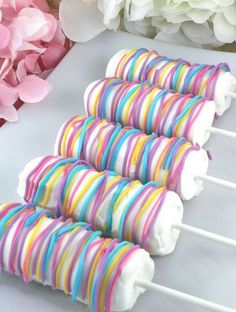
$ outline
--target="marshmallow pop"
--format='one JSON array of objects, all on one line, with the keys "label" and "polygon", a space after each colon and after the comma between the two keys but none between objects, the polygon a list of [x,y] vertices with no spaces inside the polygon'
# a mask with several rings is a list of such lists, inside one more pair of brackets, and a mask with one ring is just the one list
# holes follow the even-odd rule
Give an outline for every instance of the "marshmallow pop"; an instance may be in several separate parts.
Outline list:
[{"label": "marshmallow pop", "polygon": [[113,122],[119,122],[124,126],[130,126],[144,131],[148,134],[156,133],[158,135],[164,135],[168,137],[184,137],[193,143],[202,146],[209,138],[211,134],[219,134],[231,137],[236,139],[236,133],[231,131],[221,129],[212,126],[215,114],[215,102],[199,95],[195,96],[176,93],[170,90],[162,89],[156,85],[153,85],[149,82],[126,81],[114,77],[97,80],[91,83],[87,88],[84,95],[84,100],[85,110],[88,116],[93,116],[103,118]]},{"label": "marshmallow pop", "polygon": [[159,55],[156,51],[149,51],[146,49],[142,48],[132,50],[124,49],[118,52],[112,57],[107,66],[106,73],[106,77],[117,77],[124,80],[135,81],[148,81],[159,86],[164,89],[169,89],[179,93],[186,94],[200,95],[214,101],[216,105],[216,111],[218,115],[222,115],[231,105],[232,98],[236,98],[236,79],[230,72],[229,66],[225,63],[221,63],[215,66],[214,65],[198,64],[191,64],[190,62],[180,59],[171,59],[171,58]]},{"label": "marshmallow pop", "polygon": [[123,176],[139,180],[144,184],[150,181],[155,181],[159,187],[166,186],[169,190],[174,191],[184,200],[188,200],[199,194],[203,187],[204,181],[206,181],[234,189],[236,189],[236,184],[227,181],[206,175],[208,167],[208,153],[200,147],[189,142],[184,138],[170,138],[163,136],[158,137],[156,134],[148,135],[137,129],[126,127],[122,128],[119,123],[113,123],[106,120],[93,117],[82,117],[78,116],[70,119],[62,126],[58,134],[55,145],[55,155],[69,157],[73,157],[87,161],[91,164],[98,170],[112,170]]}]

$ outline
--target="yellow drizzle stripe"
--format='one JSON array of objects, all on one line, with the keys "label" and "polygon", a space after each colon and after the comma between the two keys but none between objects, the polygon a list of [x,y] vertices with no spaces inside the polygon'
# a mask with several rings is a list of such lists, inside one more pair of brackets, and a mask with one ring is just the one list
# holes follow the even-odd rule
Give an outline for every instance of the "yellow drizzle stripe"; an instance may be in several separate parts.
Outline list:
[{"label": "yellow drizzle stripe", "polygon": [[95,275],[99,262],[101,259],[102,253],[104,252],[104,248],[111,242],[111,239],[105,239],[101,246],[99,246],[99,250],[97,252],[91,268],[88,279],[87,290],[87,296],[88,306],[91,306],[91,300],[92,282],[94,281]]},{"label": "yellow drizzle stripe", "polygon": [[104,175],[103,171],[98,173],[94,174],[88,181],[84,187],[81,187],[80,190],[79,194],[76,196],[71,207],[70,207],[68,215],[71,216],[73,213],[75,209],[78,204],[78,203],[87,192],[88,195],[88,188],[89,190],[91,186],[95,181],[95,180]]},{"label": "yellow drizzle stripe", "polygon": [[[66,249],[64,250],[63,254],[60,255],[60,259],[56,269],[56,276],[55,280],[56,282],[55,284],[56,288],[60,288],[60,281],[62,270],[63,265],[70,252],[70,250],[75,246],[71,245],[73,244],[73,240],[71,243],[72,244],[68,244]],[[70,237],[73,236],[74,233],[78,232],[78,228],[82,227],[79,224],[77,228],[76,226],[70,233]],[[67,292],[66,281],[66,274],[64,274],[64,278],[63,289],[65,293],[69,293]],[[71,266],[67,266],[67,271],[70,267]],[[74,238],[75,240],[75,237]]]},{"label": "yellow drizzle stripe", "polygon": [[[163,188],[157,188],[148,198],[148,199],[143,206],[139,211],[135,219],[134,228],[136,228],[138,223],[142,220],[142,217],[146,210],[153,207],[151,205],[153,201],[159,197],[160,193],[164,192],[163,191]],[[132,235],[132,228],[131,226],[129,232],[128,236],[128,240],[131,241],[133,240]],[[136,231],[135,232],[136,234]]]},{"label": "yellow drizzle stripe", "polygon": [[30,275],[30,268],[29,264],[31,259],[31,253],[30,255],[31,250],[34,246],[34,241],[37,235],[40,235],[41,231],[40,232],[41,227],[45,220],[46,216],[47,215],[42,215],[41,218],[30,233],[27,239],[27,241],[25,249],[25,260],[23,266],[24,270],[23,271],[25,272],[27,280]]},{"label": "yellow drizzle stripe", "polygon": [[121,260],[125,254],[130,248],[130,245],[128,245],[123,247],[111,262],[108,269],[107,269],[106,273],[103,278],[103,281],[102,286],[100,290],[99,297],[99,311],[103,311],[104,310],[104,306],[106,293],[107,286],[110,280],[112,274],[115,270],[116,267]]},{"label": "yellow drizzle stripe", "polygon": [[[123,116],[124,123],[127,124],[128,122],[128,115],[129,115],[128,113],[131,106],[133,105],[135,97],[139,94],[141,87],[139,87],[132,95],[125,104],[124,109],[122,114]],[[122,117],[121,118],[122,120]]]},{"label": "yellow drizzle stripe", "polygon": [[117,199],[114,206],[114,210],[113,210],[115,213],[118,208],[121,202],[127,195],[130,191],[135,185],[140,185],[141,183],[141,182],[137,180],[133,180],[135,181],[131,181],[126,187],[125,190],[122,191],[120,195]]},{"label": "yellow drizzle stripe", "polygon": [[50,198],[50,196],[52,192],[52,188],[55,183],[56,179],[57,181],[59,177],[63,175],[64,169],[64,167],[59,167],[53,175],[48,181],[46,185],[45,190],[44,198],[41,204],[42,207],[47,207],[48,202]]}]

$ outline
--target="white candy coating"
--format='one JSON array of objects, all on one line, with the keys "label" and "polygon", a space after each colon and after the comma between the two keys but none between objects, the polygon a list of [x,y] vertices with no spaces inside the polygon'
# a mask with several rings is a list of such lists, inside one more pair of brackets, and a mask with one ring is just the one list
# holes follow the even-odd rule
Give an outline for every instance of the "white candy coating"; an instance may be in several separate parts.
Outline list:
[{"label": "white candy coating", "polygon": [[[181,181],[179,190],[178,194],[182,200],[189,200],[200,193],[203,188],[203,181],[196,178],[199,175],[205,175],[207,171],[209,161],[208,156],[205,150],[201,149],[196,151],[191,151],[186,157],[181,175],[180,181]],[[128,150],[128,141],[127,139],[123,142],[122,147],[117,154],[117,158],[120,161],[116,161],[114,170],[119,174],[123,173],[122,172],[122,167],[125,162],[124,156],[125,154],[124,150]],[[158,159],[162,153],[169,139],[167,137],[158,147],[153,157],[150,171],[153,173]],[[130,166],[130,170],[127,175],[131,178],[134,178],[135,172],[135,165]],[[164,169],[163,172],[163,176],[160,175],[158,180],[162,181],[164,177]],[[179,162],[175,161],[174,168],[178,166]],[[140,167],[139,177],[141,173],[142,168]],[[129,146],[130,150],[133,145]],[[135,144],[134,140],[132,144]]]},{"label": "white candy coating", "polygon": [[[181,223],[183,215],[183,206],[179,197],[175,192],[168,191],[163,204],[152,230],[149,234],[145,246],[146,250],[153,255],[165,255],[171,253],[175,248],[179,235],[179,230],[174,229],[172,225]],[[112,228],[112,237],[118,237],[118,233],[120,220],[122,214],[133,194],[141,188],[142,184],[140,183],[134,186],[121,201],[114,214],[113,213]],[[42,156],[29,162],[19,176],[18,194],[23,198],[26,190],[26,180],[30,173],[32,172],[42,159]],[[96,222],[97,228],[101,229],[105,226],[109,209],[113,195],[117,188],[114,188],[112,192],[104,200],[98,212]],[[50,197],[45,208],[54,210],[57,205],[57,200],[56,196],[60,182],[64,176],[60,175],[53,185],[50,193]],[[138,239],[138,243],[141,244],[142,240],[142,232],[145,222],[145,217],[153,207],[154,202],[153,200],[140,221],[138,226],[136,235]],[[78,203],[73,213],[72,217],[76,220],[78,220],[79,214],[86,198],[85,195]],[[85,219],[88,220],[91,212],[93,201],[91,201],[87,208]],[[76,171],[75,183],[81,177],[85,170]],[[130,217],[125,229],[128,236],[128,231],[132,224]],[[141,203],[139,200],[133,212],[134,213],[141,208]],[[42,205],[42,198],[40,198],[37,204],[40,206]],[[94,175],[94,172],[90,172],[87,179]],[[80,193],[80,187],[76,191],[76,195]],[[82,183],[86,184],[86,178]],[[72,188],[71,193],[73,192],[74,188]],[[47,190],[47,183],[45,188]]]},{"label": "white candy coating", "polygon": [[[136,280],[151,281],[154,274],[154,262],[146,251],[142,249],[138,249],[132,253],[122,270],[113,291],[111,309],[113,311],[123,311],[130,310],[134,305],[139,295],[143,293],[144,289],[134,286]],[[17,228],[17,226],[21,218],[11,227],[11,228],[8,234],[5,245],[3,249],[3,258],[5,271],[9,271],[9,259],[12,241]],[[60,275],[59,289],[63,290],[63,284],[66,272],[70,263],[70,258],[71,254],[69,253],[65,259]],[[23,246],[23,250],[21,258],[21,268],[27,256],[26,250],[29,239],[32,232],[31,230],[26,238]],[[45,218],[37,233],[38,236],[47,226],[55,221],[49,218]],[[71,246],[71,250],[77,246],[85,230],[84,230],[74,239]],[[98,249],[97,245],[96,245],[88,251],[88,259],[91,259]],[[50,277],[52,273],[47,269],[46,276],[46,285],[52,286]],[[62,244],[60,250],[62,250],[68,238],[68,234],[64,234]],[[72,276],[72,286],[74,281],[77,268],[75,264]],[[30,276],[30,281],[33,280],[40,283],[36,275]],[[89,262],[84,262],[84,270],[86,271]],[[87,303],[87,299],[85,302],[80,298],[76,298],[80,301]],[[56,228],[63,224],[61,221]],[[48,267],[50,269],[50,261]],[[0,212],[2,207],[0,206]]]},{"label": "white candy coating", "polygon": [[[211,100],[214,100],[216,106],[215,109],[217,114],[222,116],[224,112],[230,107],[232,100],[232,98],[228,97],[227,94],[229,92],[236,92],[236,78],[229,72],[221,72],[216,82],[214,98]],[[123,49],[119,51],[109,60],[106,70],[106,77],[111,77],[115,76],[115,69],[118,64],[124,55],[128,52],[129,52],[129,49]],[[139,66],[137,66],[137,70],[136,73],[138,73],[143,63],[144,62],[140,62]],[[138,80],[138,76],[134,74],[133,79],[134,80]],[[155,54],[152,54],[154,55],[149,58],[150,62],[154,57],[155,59]],[[152,78],[151,76],[150,81]],[[157,67],[158,69],[158,64]]]},{"label": "white candy coating", "polygon": [[[201,149],[196,151],[191,151],[187,156],[185,160],[182,172],[180,179],[181,180],[180,187],[177,193],[182,200],[189,200],[194,197],[198,195],[202,190],[204,185],[203,181],[197,178],[197,176],[203,176],[207,173],[209,161],[207,153],[204,149]],[[97,167],[96,154],[99,144],[99,140],[93,142],[93,138],[89,137],[87,143],[84,159],[90,159],[90,163],[96,168]],[[122,142],[122,147],[117,154],[117,158],[120,161],[116,161],[114,171],[118,174],[122,175],[122,167],[125,162],[124,158],[126,150],[131,150],[133,145],[128,146],[128,139]],[[153,174],[158,159],[162,153],[165,148],[169,138],[166,137],[158,147],[156,151],[152,160],[151,171]],[[63,124],[60,129],[57,136],[54,148],[54,155],[58,155],[58,146],[61,135],[65,124]],[[126,176],[130,177],[132,180],[134,177],[135,169],[135,165],[130,166],[130,170]],[[79,140],[78,139],[74,145],[72,153],[73,157],[77,157],[77,153]],[[157,183],[161,186],[163,180],[164,173],[159,175]],[[114,124],[110,123],[109,127],[106,128],[103,133],[106,131],[110,131],[110,127],[114,127]],[[74,130],[70,127],[67,137],[70,137],[70,133]],[[139,175],[141,175],[142,168],[140,167]],[[176,161],[175,163],[175,167],[180,163]],[[132,142],[135,144],[135,141]]]},{"label": "white candy coating", "polygon": [[[215,114],[215,101],[206,101],[203,108],[194,122],[189,133],[189,137],[187,139],[191,141],[194,144],[198,144],[202,146],[206,143],[210,136],[210,131],[206,131],[212,126]],[[99,81],[100,80],[96,80],[88,85],[85,91],[84,95],[84,99],[86,114],[96,111],[96,96],[103,86],[105,82],[99,84],[95,90],[91,94],[90,92]],[[111,122],[111,113],[112,101],[117,88],[120,86],[116,86],[111,90],[109,94],[106,98],[105,117]],[[167,130],[172,123],[173,116],[175,116],[176,110],[172,109],[167,119],[166,124],[163,135],[166,135]],[[121,114],[120,122],[124,127],[126,124],[124,114]],[[166,97],[166,102],[173,94],[171,91]],[[140,119],[147,114],[142,114],[142,111],[140,111]],[[183,136],[184,134],[182,129],[179,136]],[[145,101],[142,107],[145,108]],[[145,98],[146,102],[148,101],[148,98]],[[89,98],[89,93],[90,95],[90,101]],[[177,110],[178,105],[176,105]],[[144,128],[140,130],[145,130]],[[158,105],[155,106],[158,107]]]}]

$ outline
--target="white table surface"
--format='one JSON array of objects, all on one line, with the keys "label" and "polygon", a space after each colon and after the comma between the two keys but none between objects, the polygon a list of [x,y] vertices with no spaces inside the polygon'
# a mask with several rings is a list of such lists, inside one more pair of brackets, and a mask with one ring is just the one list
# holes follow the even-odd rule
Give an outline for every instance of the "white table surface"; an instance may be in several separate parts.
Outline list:
[{"label": "white table surface", "polygon": [[[90,82],[104,76],[107,62],[114,53],[122,48],[135,48],[144,47],[158,50],[162,54],[172,57],[181,57],[192,61],[208,63],[228,62],[231,66],[232,72],[236,73],[236,54],[215,52],[171,45],[120,32],[106,32],[89,42],[75,45],[72,49],[51,75],[49,79],[53,86],[53,90],[47,98],[39,104],[25,104],[20,110],[20,122],[13,124],[7,124],[0,129],[0,202],[19,200],[16,190],[17,184],[17,175],[28,161],[35,157],[52,153],[54,141],[59,127],[69,117],[79,114],[84,114],[83,101],[83,94],[86,87]],[[186,233],[182,233],[175,251],[170,255],[155,259],[156,271],[154,281],[167,286],[210,300],[236,308],[236,251],[231,248],[222,246],[191,235]],[[70,297],[65,295],[61,292],[33,283],[29,285],[24,285],[16,278],[5,273],[0,275],[0,312],[35,312],[88,311],[87,307],[79,303],[72,303]],[[208,184],[199,196],[185,204],[184,222],[193,225],[236,239],[236,192]],[[206,147],[210,150],[214,160],[210,163],[209,174],[236,182],[236,140],[214,135]],[[147,291],[138,301],[132,311],[169,312],[199,312],[203,310],[193,306],[150,291]],[[214,125],[227,129],[236,131],[236,100],[230,110],[221,118],[216,121]]]}]

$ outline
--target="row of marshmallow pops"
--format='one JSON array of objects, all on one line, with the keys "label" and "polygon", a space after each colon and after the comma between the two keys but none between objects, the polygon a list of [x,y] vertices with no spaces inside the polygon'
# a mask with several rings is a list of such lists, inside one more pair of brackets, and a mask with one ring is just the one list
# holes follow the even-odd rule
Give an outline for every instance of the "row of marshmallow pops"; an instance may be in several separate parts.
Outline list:
[{"label": "row of marshmallow pops", "polygon": [[[122,125],[134,126],[143,130],[169,136],[174,135],[180,137],[184,135],[194,143],[202,145],[206,142],[212,132],[235,137],[235,133],[211,127],[215,112],[221,115],[230,105],[230,96],[235,97],[235,79],[229,72],[229,68],[224,64],[215,67],[209,66],[192,65],[178,59],[173,66],[173,60],[168,59],[172,65],[167,63],[167,58],[155,56],[155,60],[152,59],[152,53],[140,48],[140,50],[129,51],[129,55],[123,51],[117,53],[108,64],[107,75],[130,80],[143,80],[144,83],[122,81],[116,78],[109,78],[94,82],[86,90],[84,100],[87,114],[108,119],[112,121],[121,121]],[[91,160],[97,161],[98,168],[115,169],[121,174],[131,177],[143,177],[146,181],[148,174],[150,179],[151,164],[148,168],[147,156],[151,149],[152,139],[142,140],[141,135],[140,140],[124,139],[126,132],[122,137],[120,129],[115,129],[114,137],[110,136],[111,140],[104,139],[99,129],[96,134],[97,138],[100,134],[98,150],[104,143],[105,149],[96,151],[95,146],[95,157]],[[160,174],[154,179],[163,184],[179,192],[183,199],[188,199],[198,194],[203,180],[230,187],[235,189],[235,184],[220,179],[216,179],[205,175],[207,166],[205,157],[199,153],[198,157],[191,162],[190,178],[185,181],[185,191],[189,179],[191,188],[194,184],[194,192],[190,195],[185,196],[176,185],[172,185],[173,180],[168,181],[165,165],[159,168]],[[88,140],[85,139],[86,133],[85,129],[91,120],[84,124],[82,131],[74,137],[70,135],[77,126],[72,126],[73,130],[70,129],[70,123],[73,119],[63,126],[60,132],[65,130],[64,135],[60,133],[56,144],[55,153],[62,153],[64,139],[65,155],[75,156],[84,159],[91,158],[95,142],[87,149]],[[171,91],[165,90],[144,81],[151,80],[156,83],[160,74],[159,85],[164,79],[169,85],[161,85],[178,91],[182,90],[189,91],[188,87],[192,84],[195,95],[199,93],[217,101],[216,103],[198,96],[182,96]],[[180,171],[176,170],[172,176],[181,173],[180,185],[182,181],[182,171],[184,167],[187,174],[188,168],[185,163],[186,155],[193,153],[194,149],[188,148],[183,158],[184,165],[179,165],[174,148],[182,143],[175,140],[163,159],[168,160],[169,153],[175,154],[175,163],[171,168],[181,167]],[[138,164],[142,163],[145,156],[143,167],[136,168],[132,167],[132,161],[136,163],[132,157],[132,153],[139,157],[140,149],[142,157],[138,159]],[[176,90],[173,85],[175,71],[182,80],[182,87]],[[195,161],[201,159],[200,166],[204,174],[197,175],[198,167],[194,173],[193,168]],[[115,152],[109,144],[118,140]],[[136,146],[129,156],[129,148],[132,147],[132,143]],[[142,60],[137,60],[143,53],[148,55]],[[107,164],[101,156],[109,157]],[[149,78],[150,73],[154,73],[153,80]],[[197,86],[201,87],[201,92],[196,92]],[[130,128],[130,138],[135,133]],[[217,94],[217,82],[221,93]],[[93,129],[89,132],[89,136],[93,137]],[[175,86],[181,86],[180,82],[175,82]],[[163,151],[159,152],[159,158],[163,156]],[[144,148],[139,147],[148,143]],[[66,143],[68,138],[71,144]],[[160,140],[158,146],[164,140]],[[128,166],[126,160],[130,160]],[[150,67],[148,61],[152,62]],[[202,124],[202,129],[198,128]],[[190,76],[194,77],[191,81]],[[122,153],[126,154],[123,158]],[[117,164],[114,160],[116,157]],[[182,78],[180,73],[182,70]],[[193,76],[197,74],[197,78]],[[205,165],[201,166],[205,161]]]},{"label": "row of marshmallow pops", "polygon": [[110,59],[106,72],[107,78],[93,82],[87,87],[84,98],[86,114],[118,122],[143,130],[148,134],[154,132],[159,135],[185,137],[193,143],[202,146],[208,139],[211,133],[220,134],[236,138],[236,133],[234,132],[212,127],[215,113],[220,116],[230,107],[232,98],[236,98],[236,79],[230,72],[227,64],[220,64],[216,66],[189,63],[180,59],[176,60],[161,56],[155,51],[149,51],[145,49],[121,50]]},{"label": "row of marshmallow pops", "polygon": [[198,235],[236,248],[236,241],[225,237],[204,231],[182,223],[183,211],[183,205],[178,195],[164,187],[160,188],[154,181],[143,185],[140,181],[119,176],[112,171],[98,171],[85,161],[54,156],[47,156],[34,159],[27,164],[19,176],[18,194],[27,202],[39,207],[51,210],[58,215],[78,221],[87,222],[92,225],[94,229],[102,231],[104,235],[138,244],[152,255],[165,255],[171,253],[175,248],[181,229]]},{"label": "row of marshmallow pops", "polygon": [[199,194],[203,187],[204,181],[212,182],[224,186],[236,189],[236,184],[206,175],[209,162],[209,157],[208,153],[197,145],[194,145],[182,137],[178,138],[174,137],[170,138],[163,136],[158,137],[156,134],[146,135],[143,131],[129,127],[122,127],[119,123],[109,122],[107,120],[93,117],[85,117],[77,116],[70,119],[63,124],[58,134],[55,145],[55,155],[67,157],[73,157],[87,161],[93,165],[97,170],[112,170],[123,176],[133,179],[138,179],[145,184],[150,181],[154,181],[160,186],[165,186],[169,189],[176,192],[184,200],[188,200]]},{"label": "row of marshmallow pops", "polygon": [[[89,210],[87,205],[80,205],[81,203],[78,199],[82,200],[81,199],[81,194],[79,195],[80,191],[82,191],[80,186],[79,183],[80,179],[79,178],[79,174],[76,169],[76,174],[78,174],[76,181],[78,182],[77,187],[73,189],[73,184],[72,182],[71,190],[72,188],[73,190],[72,197],[73,198],[77,198],[77,204],[79,205],[74,205],[72,212],[68,207],[68,200],[64,205],[66,206],[66,210],[65,215],[67,215],[71,213],[73,217],[80,220],[81,218],[91,222],[97,227],[101,229],[103,228],[104,230],[104,225],[108,219],[111,219],[111,211],[109,214],[107,211],[104,215],[104,210],[106,211],[106,208],[101,211],[101,203],[105,204],[104,203],[103,200],[100,204],[100,205],[96,205],[96,207],[95,211],[97,212],[98,210],[98,215],[94,214],[92,214],[91,211],[93,211],[95,207],[89,207]],[[179,223],[171,224],[170,219],[170,215],[168,219],[169,221],[169,226],[167,226],[168,229],[163,236],[156,233],[154,234],[152,233],[153,237],[149,238],[149,242],[155,242],[162,243],[162,249],[160,249],[160,246],[156,248],[155,243],[151,246],[150,247],[151,243],[147,248],[147,244],[145,247],[150,250],[147,250],[150,252],[156,254],[164,254],[171,251],[176,243],[173,244],[173,238],[172,239],[168,238],[168,235],[164,236],[167,232],[172,234],[173,235],[173,229],[174,227],[180,229],[181,225],[183,230],[184,229],[192,230],[194,229],[190,227]],[[41,176],[42,181],[41,179],[42,185],[40,182],[41,189],[37,189],[37,185],[36,188],[36,197],[34,197],[34,203],[40,204],[47,207],[48,206],[47,201],[48,200],[52,200],[48,198],[45,203],[45,199],[44,197],[40,199],[40,192],[41,194],[44,187],[46,193],[55,194],[55,190],[57,194],[57,188],[53,188],[55,187],[55,185],[47,185],[48,180],[47,179],[49,179],[53,178],[53,174],[56,174],[56,172],[52,172],[49,174],[46,169],[45,174],[47,174],[47,177],[46,181],[44,175]],[[125,212],[124,211],[124,207],[121,214],[121,210],[113,216],[112,220],[116,220],[116,226],[112,225],[114,226],[113,233],[108,233],[111,235],[115,236],[119,236],[120,234],[120,238],[124,238],[125,236],[125,231],[127,231],[127,229],[123,228],[123,226],[120,227],[119,221],[122,219],[124,220],[127,218],[122,218],[123,216],[123,212],[126,216],[127,210],[129,214],[131,210],[132,209],[127,209]],[[35,160],[27,166],[25,170],[22,174],[21,177],[22,177],[21,182],[21,187],[19,187],[19,191],[21,195],[25,194],[25,197],[27,193],[23,193],[27,190],[27,185],[26,187],[25,183],[29,176],[28,175],[32,173],[35,169],[34,167],[35,163],[40,162],[38,163],[42,162],[38,160]],[[219,241],[224,241],[224,238],[218,236],[210,233],[205,233],[207,232],[199,230],[201,231],[195,229],[194,232],[208,238],[213,238]],[[87,187],[87,199],[89,199],[85,202],[88,204],[91,199],[91,194],[92,188]],[[159,215],[158,222],[159,220],[159,229],[163,229],[161,225],[165,224],[165,223]],[[165,210],[163,207],[161,208],[157,205],[156,209],[161,211],[160,215],[165,215]],[[61,205],[60,201],[59,202],[53,203],[52,201],[53,208],[56,205],[62,208]],[[228,242],[232,247],[236,243],[232,240],[228,240]],[[81,153],[83,148],[80,143],[80,146],[77,146],[77,152],[79,149]],[[135,223],[135,222],[134,218],[131,218],[131,228]],[[73,144],[73,138],[68,145],[69,149]],[[63,192],[68,192],[65,189],[66,184],[64,180],[63,185],[64,185]],[[30,186],[31,185],[31,190],[35,189],[33,188],[31,184],[29,178],[28,183],[29,188]],[[170,201],[166,200],[167,203],[166,206],[171,207]],[[170,193],[175,194],[171,192],[168,192],[168,194],[167,198],[171,197]],[[68,195],[67,200],[71,199],[71,203],[72,202],[74,201],[70,198],[70,195]],[[139,241],[139,243],[144,246],[144,241]],[[35,178],[35,175],[31,176],[32,180],[33,182]],[[72,128],[74,128],[76,134],[77,127],[72,126]],[[53,181],[55,182],[56,186],[58,184],[58,183],[57,179]],[[88,134],[92,137],[93,137],[93,133],[91,132]],[[181,209],[179,209],[179,216],[181,216]],[[82,133],[82,137],[85,139],[84,137],[85,133]],[[103,151],[100,151],[99,155],[103,154]],[[159,189],[158,191],[161,193],[165,193]],[[105,207],[108,207],[109,200],[108,203],[106,203]],[[86,210],[87,214],[83,213],[83,210]],[[84,175],[81,181],[85,182],[84,181]],[[94,182],[96,186],[96,178],[93,182]],[[144,225],[146,220],[142,220]],[[76,135],[78,140],[78,132]],[[96,199],[96,191],[94,195]],[[92,120],[91,119],[87,122],[91,122]],[[62,191],[63,190],[59,187],[60,191]],[[57,176],[59,179],[60,181],[60,176]],[[69,187],[70,183],[66,185]],[[98,194],[99,193],[99,189],[97,189]],[[55,201],[55,196],[52,196],[54,199]],[[150,202],[148,208],[150,209]],[[142,238],[142,234],[141,234],[137,236],[141,236]],[[149,185],[148,184],[147,188],[151,186]],[[171,243],[170,244],[169,246],[167,242]],[[176,201],[176,207],[178,206]],[[143,214],[141,218],[144,218]],[[139,231],[142,233],[142,229]],[[176,215],[174,214],[174,212],[172,216]],[[124,225],[123,221],[121,223]],[[66,151],[65,155],[66,154],[68,156]],[[57,201],[58,201],[58,197],[57,196]],[[124,234],[124,237],[121,236]],[[48,189],[50,189],[49,193]],[[141,195],[143,195],[142,193],[141,191]],[[91,219],[91,215],[93,216]],[[118,219],[117,221],[117,217],[118,215]],[[176,241],[175,237],[174,241]],[[92,146],[94,143],[93,141]],[[28,201],[30,198],[29,196]],[[128,206],[130,207],[129,203]],[[70,173],[67,174],[70,175]],[[108,195],[107,192],[106,195]],[[150,194],[147,195],[150,196]],[[106,102],[105,105],[107,104]],[[27,199],[26,197],[24,198]],[[127,203],[127,198],[126,201]],[[50,203],[49,206],[50,208]],[[158,227],[153,227],[156,228]],[[136,229],[137,232],[137,227]],[[136,225],[137,226],[137,222]]]},{"label": "row of marshmallow pops", "polygon": [[[226,311],[224,308],[213,304],[213,305],[200,300],[201,301],[197,300],[195,302],[203,306],[208,307],[214,310],[219,311]],[[180,295],[178,292],[178,295],[177,294],[177,293],[169,290],[165,290],[166,291],[170,294],[174,295],[179,296],[182,296],[183,299],[183,297],[187,300],[189,300],[194,301],[193,298],[191,298],[185,295]],[[160,292],[161,290],[160,286],[156,286],[152,285],[150,287],[158,288],[159,290]],[[50,194],[51,190],[49,188],[46,193]],[[142,282],[141,284],[146,287],[149,285],[144,285],[145,284],[143,281],[143,285]],[[231,310],[229,309],[226,310],[229,311]],[[101,153],[100,156],[101,158]],[[172,193],[171,191],[170,193]],[[164,291],[164,289],[162,290]],[[82,146],[81,147],[82,149]],[[99,155],[98,156],[99,158]],[[232,244],[232,241],[231,242]]]}]

